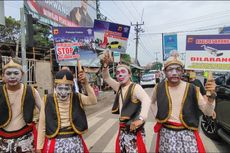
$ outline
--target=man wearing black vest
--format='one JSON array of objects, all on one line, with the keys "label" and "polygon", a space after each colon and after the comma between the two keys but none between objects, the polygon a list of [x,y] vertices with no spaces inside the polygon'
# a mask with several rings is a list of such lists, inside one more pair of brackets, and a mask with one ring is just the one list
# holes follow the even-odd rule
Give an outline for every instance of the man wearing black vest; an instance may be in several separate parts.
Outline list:
[{"label": "man wearing black vest", "polygon": [[215,106],[215,98],[216,94],[215,89],[216,85],[214,80],[208,80],[205,87],[206,91],[210,91],[212,95],[208,96],[202,96],[199,90],[199,88],[192,84],[181,80],[181,77],[183,73],[183,63],[180,61],[178,53],[174,52],[171,57],[170,56],[164,65],[164,72],[166,76],[165,80],[158,84],[156,86],[153,90],[152,101],[155,105],[157,109],[156,117],[157,123],[154,128],[154,132],[158,133],[157,137],[156,146],[156,152],[205,152],[203,144],[199,136],[198,130],[199,118],[199,108],[205,115],[212,116]]},{"label": "man wearing black vest", "polygon": [[111,86],[116,93],[116,97],[112,109],[112,113],[116,114],[120,114],[119,118],[120,122],[119,132],[116,141],[116,153],[134,152],[143,153],[147,152],[144,141],[145,135],[144,126],[143,126],[147,117],[150,106],[151,100],[147,94],[139,84],[135,84],[131,82],[130,77],[131,79],[131,72],[129,66],[123,64],[119,64],[116,69],[116,77],[117,81],[111,78],[109,73],[108,66],[110,59],[109,54],[105,53],[102,62],[103,67],[102,72],[103,79],[107,82],[109,86]]},{"label": "man wearing black vest", "polygon": [[44,102],[41,107],[39,124],[38,131],[38,142],[37,144],[39,153],[43,148],[43,152],[48,153],[58,152],[63,153],[70,153],[68,152],[76,153],[81,152],[88,153],[88,150],[81,135],[87,131],[88,127],[86,115],[82,105],[89,105],[96,104],[97,100],[93,90],[89,84],[83,71],[80,71],[78,75],[78,79],[83,85],[88,94],[87,96],[80,93],[74,93],[72,89],[73,83],[73,77],[72,73],[68,70],[61,70],[56,73],[55,81],[55,89],[54,93],[46,96]]},{"label": "man wearing black vest", "polygon": [[0,87],[0,152],[33,152],[36,146],[36,134],[37,136],[35,125],[33,121],[33,113],[35,108],[35,104],[40,110],[41,99],[36,89],[32,87],[25,84],[20,83],[24,73],[20,64],[15,60],[11,59],[3,68],[3,75],[4,85]]}]

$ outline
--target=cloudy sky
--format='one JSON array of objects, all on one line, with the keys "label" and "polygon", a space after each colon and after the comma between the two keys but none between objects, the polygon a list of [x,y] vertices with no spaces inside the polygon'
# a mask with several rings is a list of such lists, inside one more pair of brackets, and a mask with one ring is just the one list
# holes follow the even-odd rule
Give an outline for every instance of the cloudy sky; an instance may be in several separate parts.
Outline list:
[{"label": "cloudy sky", "polygon": [[[217,34],[220,27],[226,26],[230,26],[230,2],[226,1],[119,1],[115,0],[113,1],[101,1],[100,4],[101,12],[110,19],[108,20],[112,22],[128,25],[131,25],[131,21],[134,24],[144,22],[143,28],[144,32],[140,34],[140,41],[138,51],[138,60],[140,61],[141,65],[145,65],[151,62],[156,61],[156,54],[160,62],[162,59],[162,48],[161,37],[162,33],[178,33],[178,48],[179,52],[185,52],[185,41],[186,35],[191,34]],[[5,15],[14,17],[19,19],[19,7],[22,6],[22,1],[17,2],[13,1],[5,1]],[[132,26],[128,44],[127,51],[132,57],[135,57],[135,33]]]}]

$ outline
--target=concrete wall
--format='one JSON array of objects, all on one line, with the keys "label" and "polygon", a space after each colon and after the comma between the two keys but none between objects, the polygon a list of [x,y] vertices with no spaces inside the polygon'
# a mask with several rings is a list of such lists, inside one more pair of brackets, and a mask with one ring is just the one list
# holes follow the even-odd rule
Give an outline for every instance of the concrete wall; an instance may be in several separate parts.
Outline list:
[{"label": "concrete wall", "polygon": [[41,97],[45,96],[44,95],[44,91],[47,90],[48,90],[48,93],[53,93],[53,77],[51,71],[51,66],[50,62],[44,61],[37,61],[36,64],[36,75],[37,85],[37,89],[39,92]]}]

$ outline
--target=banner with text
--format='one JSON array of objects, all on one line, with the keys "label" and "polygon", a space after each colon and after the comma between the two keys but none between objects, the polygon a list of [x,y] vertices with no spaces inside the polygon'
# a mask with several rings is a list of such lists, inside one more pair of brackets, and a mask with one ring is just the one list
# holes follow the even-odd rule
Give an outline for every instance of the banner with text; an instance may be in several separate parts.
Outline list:
[{"label": "banner with text", "polygon": [[230,35],[188,35],[186,39],[186,57],[185,68],[188,69],[201,70],[222,71],[229,71],[230,67]]},{"label": "banner with text", "polygon": [[98,20],[94,20],[94,35],[96,47],[96,49],[101,50],[103,50],[107,48],[111,50],[111,51],[115,51],[125,53],[125,52],[127,48],[127,41],[129,36],[130,26],[114,23]]},{"label": "banner with text", "polygon": [[45,0],[24,0],[24,4],[27,12],[28,12],[35,18],[39,19],[40,21],[53,26],[61,26],[74,27],[78,26],[85,27],[93,27],[93,22],[96,17],[96,0],[88,0],[68,1],[61,1],[55,0],[57,1]]},{"label": "banner with text", "polygon": [[97,54],[95,48],[93,30],[92,28],[82,27],[53,27],[52,31],[54,40],[56,57],[57,61],[60,65],[76,65],[78,59],[82,60],[81,61],[81,65],[84,66],[99,67],[100,65],[99,59],[97,58]]},{"label": "banner with text", "polygon": [[162,37],[163,40],[162,43],[163,59],[163,61],[167,60],[168,56],[169,57],[171,53],[172,52],[170,51],[177,50],[177,34],[163,34]]}]

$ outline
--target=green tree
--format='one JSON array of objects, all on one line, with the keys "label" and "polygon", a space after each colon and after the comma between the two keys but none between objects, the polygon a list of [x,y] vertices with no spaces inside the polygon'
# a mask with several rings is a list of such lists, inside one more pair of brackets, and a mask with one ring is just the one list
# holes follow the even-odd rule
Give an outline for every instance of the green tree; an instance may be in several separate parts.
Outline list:
[{"label": "green tree", "polygon": [[49,27],[41,24],[33,24],[34,34],[33,38],[34,40],[34,46],[45,47],[50,47],[52,43],[52,42],[49,38],[51,34],[51,31]]},{"label": "green tree", "polygon": [[5,17],[5,19],[6,25],[1,27],[0,37],[0,41],[5,42],[15,43],[20,37],[20,21],[18,20],[16,20],[10,16],[9,17]]},{"label": "green tree", "polygon": [[161,70],[163,66],[163,64],[159,62],[155,62],[155,64],[154,62],[151,69],[156,70]]},{"label": "green tree", "polygon": [[130,64],[131,62],[131,58],[129,54],[121,54],[121,62],[123,63]]}]

